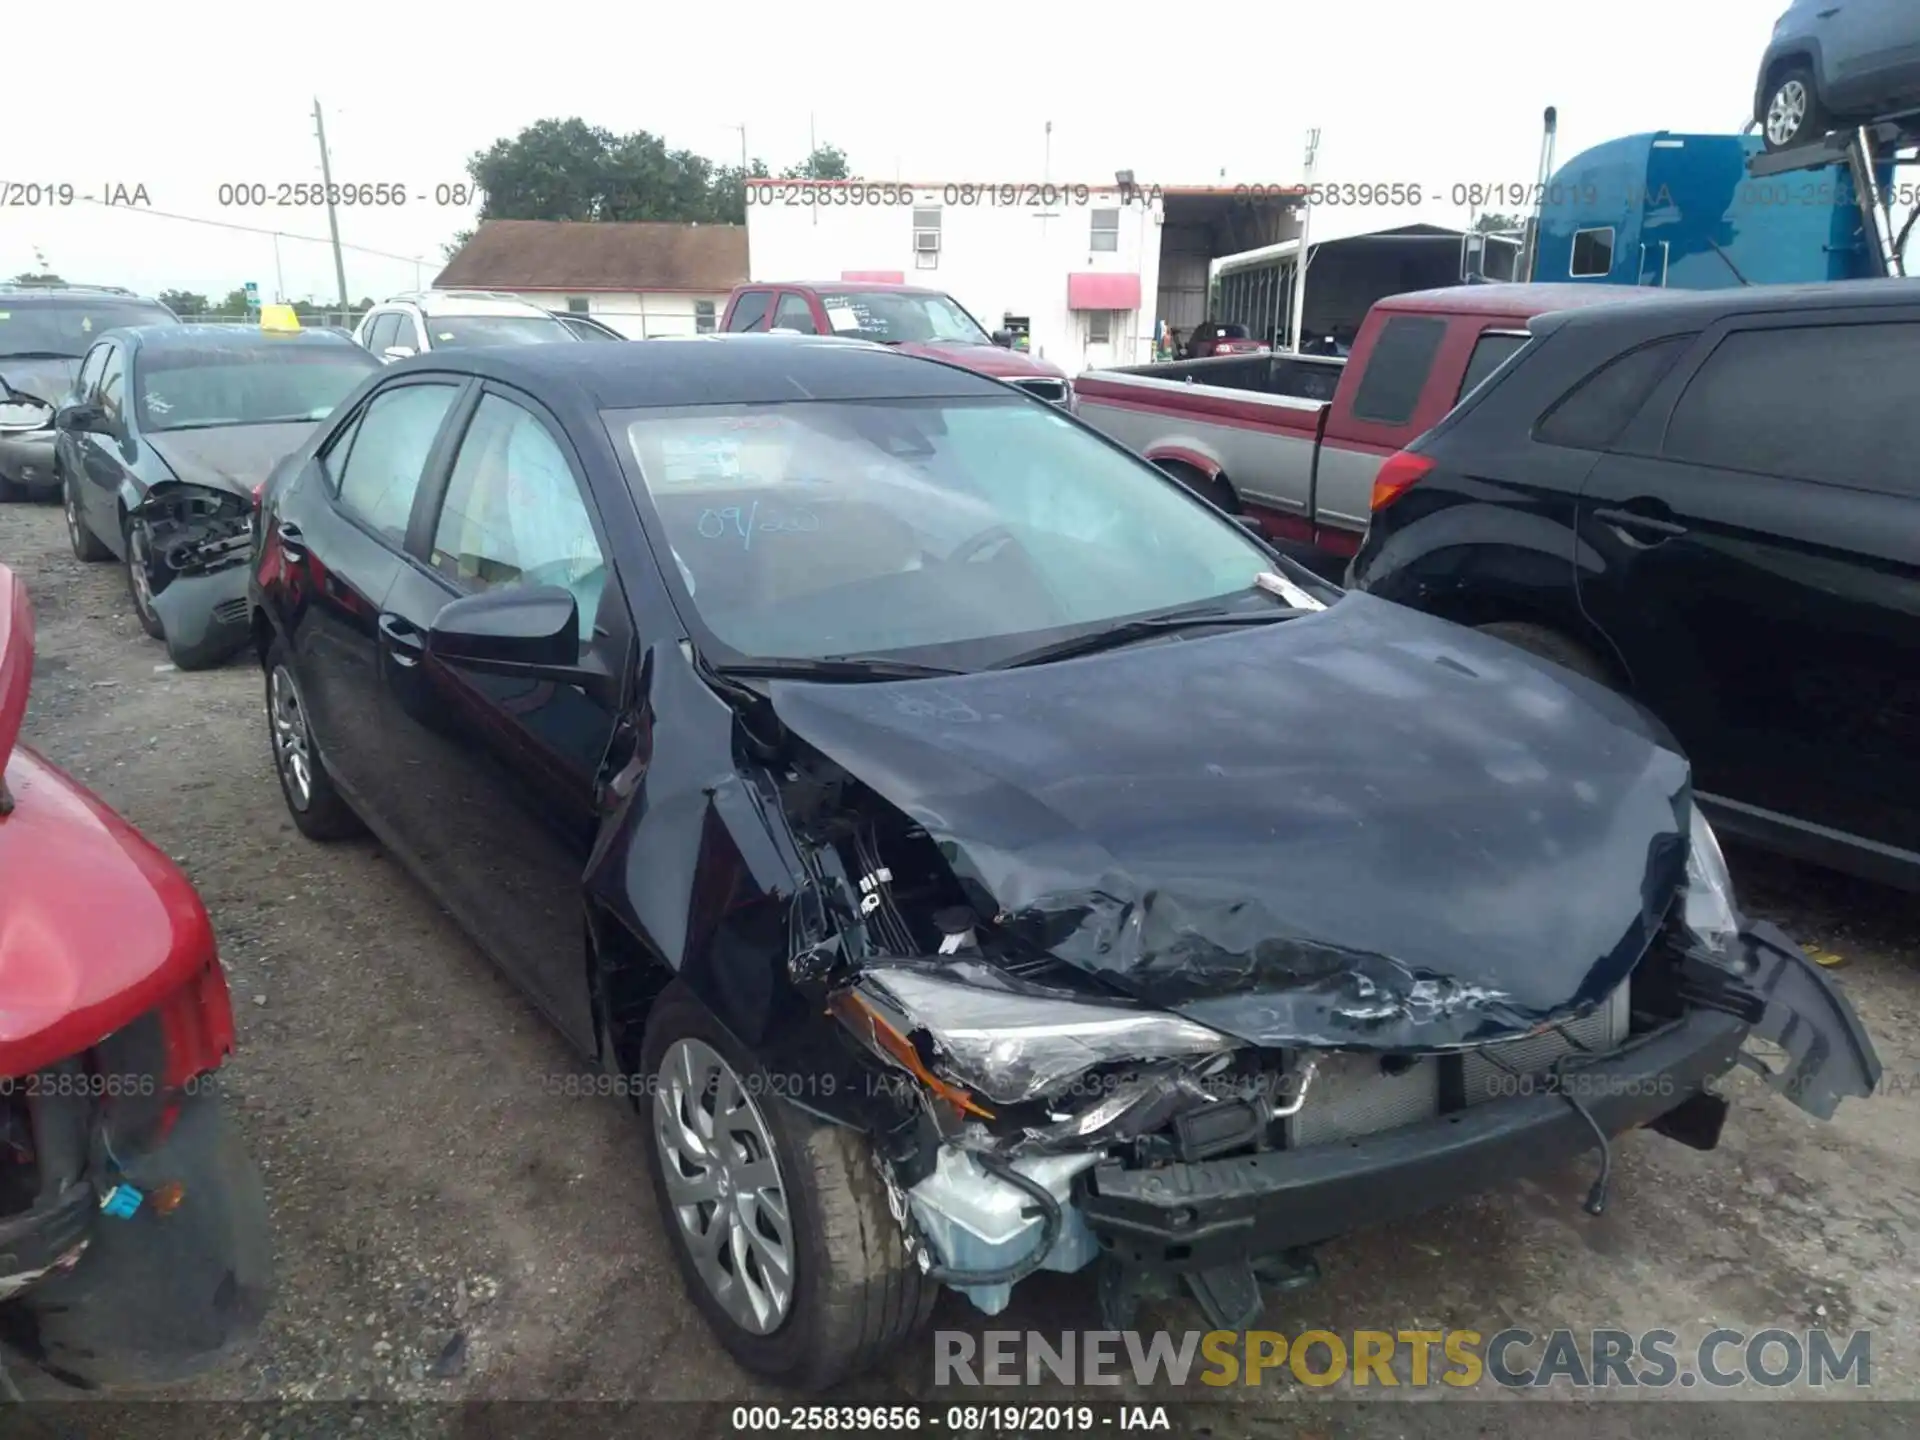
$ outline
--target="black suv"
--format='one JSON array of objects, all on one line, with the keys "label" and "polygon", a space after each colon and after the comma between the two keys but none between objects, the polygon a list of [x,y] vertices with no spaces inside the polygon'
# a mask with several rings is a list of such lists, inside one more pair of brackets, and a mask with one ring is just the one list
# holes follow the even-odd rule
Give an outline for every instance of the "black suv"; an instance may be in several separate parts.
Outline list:
[{"label": "black suv", "polygon": [[1351,586],[1489,631],[1628,692],[1664,721],[1693,762],[1701,801],[1720,829],[1834,867],[1920,889],[1920,410],[1912,380],[1920,360],[1920,284],[1869,281],[1642,298],[1535,319],[1531,341],[1435,429],[1387,463],[1374,490],[1372,527],[1348,574]]},{"label": "black suv", "polygon": [[0,500],[56,497],[62,485],[55,464],[53,415],[75,381],[83,355],[103,331],[120,327],[178,323],[175,314],[163,304],[118,287],[36,283],[31,285],[0,282]]}]

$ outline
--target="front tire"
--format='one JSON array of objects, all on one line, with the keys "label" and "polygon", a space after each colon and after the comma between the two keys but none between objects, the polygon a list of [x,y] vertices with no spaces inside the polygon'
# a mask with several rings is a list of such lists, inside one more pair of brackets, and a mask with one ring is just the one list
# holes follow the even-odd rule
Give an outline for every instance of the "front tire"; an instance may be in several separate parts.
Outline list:
[{"label": "front tire", "polygon": [[775,1094],[758,1062],[678,980],[652,1005],[642,1046],[641,1072],[649,1077],[650,1169],[654,1191],[686,1292],[723,1346],[743,1368],[769,1381],[810,1390],[822,1390],[872,1367],[923,1324],[939,1288],[920,1273],[908,1252],[866,1135],[814,1119]]},{"label": "front tire", "polygon": [[1832,120],[1820,102],[1811,67],[1804,63],[1795,63],[1784,68],[1772,83],[1761,126],[1766,149],[1771,152],[1818,141],[1832,129]]},{"label": "front tire", "polygon": [[363,833],[366,827],[335,788],[320,757],[292,671],[285,641],[275,638],[265,661],[266,708],[275,769],[291,818],[304,837],[323,842],[348,838]]},{"label": "front tire", "polygon": [[125,567],[128,591],[136,617],[149,637],[165,641],[165,630],[154,604],[149,557],[149,541],[144,524],[129,517],[125,525]]}]

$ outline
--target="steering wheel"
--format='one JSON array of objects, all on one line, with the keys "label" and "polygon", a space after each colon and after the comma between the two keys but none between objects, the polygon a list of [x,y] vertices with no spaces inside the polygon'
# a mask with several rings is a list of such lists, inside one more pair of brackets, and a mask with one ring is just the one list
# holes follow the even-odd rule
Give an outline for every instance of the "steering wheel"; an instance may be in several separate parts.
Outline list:
[{"label": "steering wheel", "polygon": [[1006,543],[1019,544],[1018,538],[1010,527],[1004,524],[998,524],[982,530],[962,541],[950,552],[943,564],[977,563],[990,558]]}]

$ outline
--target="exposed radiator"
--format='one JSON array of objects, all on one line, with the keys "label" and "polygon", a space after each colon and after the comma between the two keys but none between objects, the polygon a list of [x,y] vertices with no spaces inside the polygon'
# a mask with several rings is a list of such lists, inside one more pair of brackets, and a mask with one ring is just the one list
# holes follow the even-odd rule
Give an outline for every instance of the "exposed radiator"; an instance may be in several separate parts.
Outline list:
[{"label": "exposed radiator", "polygon": [[[1323,1054],[1302,1111],[1284,1121],[1286,1145],[1299,1147],[1375,1134],[1436,1117],[1439,1113],[1441,1061],[1431,1058],[1420,1060],[1398,1075],[1384,1072],[1380,1054]],[[1626,1038],[1630,1016],[1628,984],[1623,983],[1604,1004],[1588,1015],[1541,1035],[1507,1042],[1466,1053],[1463,1058],[1465,1100],[1471,1106],[1516,1093],[1515,1071],[1521,1076],[1540,1076],[1560,1057],[1577,1048],[1561,1031],[1592,1051],[1609,1051]],[[1487,1057],[1496,1054],[1507,1069]]]}]

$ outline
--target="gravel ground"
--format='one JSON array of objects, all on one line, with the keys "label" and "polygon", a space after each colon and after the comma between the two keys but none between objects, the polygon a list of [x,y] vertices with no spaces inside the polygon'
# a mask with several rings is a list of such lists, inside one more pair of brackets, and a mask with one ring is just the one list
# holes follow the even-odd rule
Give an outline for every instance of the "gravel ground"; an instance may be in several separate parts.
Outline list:
[{"label": "gravel ground", "polygon": [[[0,558],[25,579],[36,609],[40,646],[26,739],[116,807],[184,866],[212,911],[233,987],[241,1041],[225,1083],[268,1182],[283,1288],[262,1340],[241,1363],[195,1382],[188,1394],[235,1399],[780,1399],[733,1368],[684,1299],[643,1176],[642,1129],[614,1100],[569,1097],[551,1079],[585,1068],[416,884],[371,841],[317,847],[293,831],[270,770],[257,669],[245,660],[211,673],[178,674],[134,622],[119,567],[74,560],[55,507],[0,506]],[[1915,899],[1753,855],[1732,857],[1748,906],[1826,953],[1876,1039],[1888,1076],[1881,1095],[1819,1125],[1740,1075],[1723,1147],[1704,1156],[1647,1134],[1617,1145],[1612,1207],[1598,1220],[1581,1213],[1588,1165],[1327,1247],[1320,1286],[1269,1298],[1265,1324],[1292,1335],[1309,1328],[1667,1328],[1872,1327],[1874,1396],[1920,1399],[1920,1296],[1914,1255],[1920,1208],[1920,974]],[[1057,1330],[1098,1325],[1086,1278],[1043,1275],[1021,1286],[1012,1309],[989,1323],[952,1294],[941,1299],[936,1328]],[[856,1403],[978,1398],[932,1387],[932,1343],[916,1342],[886,1370],[831,1398]],[[1661,1407],[1643,1416],[1663,1432],[1780,1434],[1781,1407]],[[1379,1403],[1340,1410],[1339,1434],[1400,1435],[1411,1412]],[[1894,1433],[1882,1406],[1822,1405],[1823,1434]],[[1465,1434],[1520,1434],[1530,1413],[1509,1405],[1459,1407]],[[1184,1300],[1149,1308],[1142,1325],[1205,1328]],[[1272,1377],[1252,1398],[1266,1408],[1321,1394]]]}]

